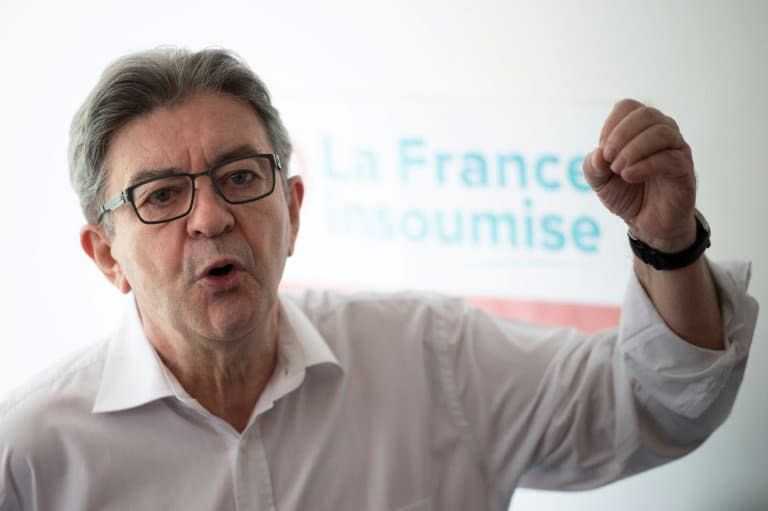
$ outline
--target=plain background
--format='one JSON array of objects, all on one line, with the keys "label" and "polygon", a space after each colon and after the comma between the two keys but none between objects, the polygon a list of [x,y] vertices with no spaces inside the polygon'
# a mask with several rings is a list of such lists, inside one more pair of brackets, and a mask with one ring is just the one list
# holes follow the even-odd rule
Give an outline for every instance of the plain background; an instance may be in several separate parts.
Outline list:
[{"label": "plain background", "polygon": [[[215,45],[233,48],[243,55],[269,85],[279,107],[281,97],[382,100],[421,99],[607,104],[627,96],[648,102],[676,118],[693,150],[699,181],[698,206],[709,219],[713,232],[712,259],[749,259],[754,262],[751,292],[765,307],[768,303],[767,174],[768,116],[768,1],[562,1],[504,2],[500,0],[349,2],[336,1],[232,2],[173,1],[73,2],[0,3],[0,233],[2,272],[0,288],[0,395],[62,356],[108,332],[124,303],[80,252],[77,234],[82,220],[66,174],[66,148],[69,120],[105,66],[118,55],[166,43],[198,48]],[[517,491],[512,510],[768,510],[768,426],[766,318],[761,314],[744,384],[730,419],[698,452],[662,468],[592,492],[569,494]]]}]

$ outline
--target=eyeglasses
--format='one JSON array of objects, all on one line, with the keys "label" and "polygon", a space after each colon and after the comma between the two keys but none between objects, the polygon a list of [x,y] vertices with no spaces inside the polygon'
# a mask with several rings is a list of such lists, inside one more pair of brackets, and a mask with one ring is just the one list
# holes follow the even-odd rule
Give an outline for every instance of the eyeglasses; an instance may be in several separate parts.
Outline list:
[{"label": "eyeglasses", "polygon": [[146,179],[128,187],[102,205],[98,221],[107,213],[114,210],[127,203],[131,204],[139,220],[146,224],[155,224],[169,222],[185,216],[192,210],[196,193],[195,180],[204,175],[210,176],[213,190],[229,204],[241,204],[256,201],[269,195],[274,191],[276,170],[282,169],[279,157],[274,154],[255,154],[225,161],[210,169],[199,173],[178,173]]}]

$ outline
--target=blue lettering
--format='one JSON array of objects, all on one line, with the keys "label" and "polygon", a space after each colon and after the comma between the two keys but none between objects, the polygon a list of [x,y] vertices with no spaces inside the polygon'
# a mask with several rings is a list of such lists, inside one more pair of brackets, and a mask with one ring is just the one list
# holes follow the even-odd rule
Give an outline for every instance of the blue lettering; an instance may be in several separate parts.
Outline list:
[{"label": "blue lettering", "polygon": [[541,222],[541,226],[544,238],[542,245],[546,249],[556,251],[562,250],[565,245],[565,237],[562,231],[562,217],[558,215],[547,215],[542,218]]},{"label": "blue lettering", "polygon": [[569,180],[573,187],[575,189],[580,192],[587,192],[591,191],[591,188],[587,182],[584,175],[582,165],[584,160],[584,156],[577,156],[571,160],[568,166],[568,174]]},{"label": "blue lettering", "polygon": [[406,238],[412,241],[423,241],[427,236],[429,228],[427,220],[423,212],[415,209],[410,209],[404,213],[401,220],[401,230]]},{"label": "blue lettering", "polygon": [[362,181],[375,181],[377,178],[377,160],[375,155],[373,152],[366,150],[359,150],[358,154],[356,170],[357,177]]},{"label": "blue lettering", "polygon": [[324,163],[325,173],[327,177],[333,180],[341,180],[345,179],[344,173],[335,171],[333,162],[332,153],[331,141],[329,137],[325,136],[323,139],[323,159]]},{"label": "blue lettering", "polygon": [[508,164],[513,163],[517,165],[519,189],[525,189],[527,186],[526,164],[521,154],[502,154],[498,156],[498,179],[499,187],[505,187],[507,184],[507,179],[506,168]]},{"label": "blue lettering", "polygon": [[572,223],[572,237],[575,247],[587,253],[594,253],[597,249],[596,241],[600,234],[599,226],[595,220],[589,217],[579,217]]},{"label": "blue lettering", "polygon": [[469,187],[482,186],[488,186],[488,175],[486,162],[482,155],[478,153],[467,153],[462,160],[464,164],[461,176],[464,184]]},{"label": "blue lettering", "polygon": [[526,246],[533,249],[534,243],[534,235],[533,220],[531,211],[532,205],[532,201],[528,198],[524,199],[525,216],[526,238]]},{"label": "blue lettering", "polygon": [[445,184],[446,180],[445,164],[449,162],[452,158],[451,154],[445,153],[436,153],[435,168],[436,176],[436,180],[441,186]]},{"label": "blue lettering", "polygon": [[420,150],[417,154],[413,154],[411,151],[421,149],[425,145],[423,140],[415,138],[413,139],[401,139],[399,144],[400,162],[400,173],[401,181],[405,183],[410,180],[411,167],[419,167],[425,165],[425,161]]},{"label": "blue lettering", "polygon": [[448,214],[438,210],[435,215],[436,217],[436,225],[437,237],[443,242],[447,244],[452,244],[461,243],[463,236],[463,230],[462,215],[458,210],[454,212],[453,219],[453,225],[450,233],[445,232],[447,231],[444,218]]},{"label": "blue lettering", "polygon": [[555,190],[560,188],[560,183],[556,180],[546,180],[544,174],[544,169],[545,165],[550,166],[559,164],[559,158],[552,154],[545,154],[540,157],[536,163],[535,168],[535,173],[537,181],[543,189]]},{"label": "blue lettering", "polygon": [[504,223],[507,225],[508,241],[511,246],[516,246],[517,242],[516,222],[514,215],[507,213],[503,213],[499,214],[491,212],[474,212],[472,215],[472,239],[475,245],[481,243],[481,225],[486,224],[490,239],[490,244],[495,246],[499,244],[500,231],[501,229],[500,224]]},{"label": "blue lettering", "polygon": [[395,229],[390,215],[391,211],[384,206],[379,206],[376,210],[377,229],[378,239],[391,240],[395,238]]}]

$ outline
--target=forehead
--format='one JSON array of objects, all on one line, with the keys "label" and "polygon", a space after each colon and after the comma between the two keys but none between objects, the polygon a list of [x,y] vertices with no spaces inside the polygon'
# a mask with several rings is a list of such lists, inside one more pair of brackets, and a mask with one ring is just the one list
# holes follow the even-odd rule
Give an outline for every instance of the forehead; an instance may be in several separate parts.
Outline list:
[{"label": "forehead", "polygon": [[131,182],[133,176],[149,170],[174,170],[185,172],[204,170],[212,165],[220,155],[237,148],[250,147],[256,152],[272,153],[273,149],[260,118],[249,104],[232,96],[206,91],[197,94],[179,104],[157,108],[132,120],[118,130],[112,138],[106,155],[107,185],[110,190],[121,189]]}]

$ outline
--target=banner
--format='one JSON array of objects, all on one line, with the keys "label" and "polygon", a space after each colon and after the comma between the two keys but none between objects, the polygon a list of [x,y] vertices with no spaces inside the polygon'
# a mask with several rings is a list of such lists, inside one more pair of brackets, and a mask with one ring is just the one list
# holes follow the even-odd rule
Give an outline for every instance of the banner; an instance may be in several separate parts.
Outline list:
[{"label": "banner", "polygon": [[302,175],[306,188],[296,255],[288,261],[284,285],[384,291],[418,289],[462,296],[501,315],[542,322],[574,325],[589,332],[616,323],[631,260],[623,222],[606,211],[585,181],[581,165],[586,154],[594,148],[608,108],[568,106],[525,106],[493,103],[401,102],[389,104],[353,102],[316,104],[295,101],[283,106],[282,114],[295,144],[290,172]]}]

